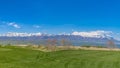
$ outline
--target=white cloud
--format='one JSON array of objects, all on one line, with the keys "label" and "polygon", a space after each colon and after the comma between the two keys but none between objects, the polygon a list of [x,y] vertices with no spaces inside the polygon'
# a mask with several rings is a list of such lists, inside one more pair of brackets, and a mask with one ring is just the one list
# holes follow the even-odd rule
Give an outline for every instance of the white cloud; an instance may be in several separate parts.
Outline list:
[{"label": "white cloud", "polygon": [[34,28],[41,28],[41,26],[37,25],[33,25]]},{"label": "white cloud", "polygon": [[21,28],[19,25],[14,22],[10,22],[9,24],[8,22],[8,25],[13,27],[16,28]]},{"label": "white cloud", "polygon": [[108,31],[98,30],[97,31],[93,31],[85,32],[78,32],[76,31],[71,34],[74,35],[79,35],[85,37],[94,37],[98,38],[103,37],[111,37],[112,31]]}]

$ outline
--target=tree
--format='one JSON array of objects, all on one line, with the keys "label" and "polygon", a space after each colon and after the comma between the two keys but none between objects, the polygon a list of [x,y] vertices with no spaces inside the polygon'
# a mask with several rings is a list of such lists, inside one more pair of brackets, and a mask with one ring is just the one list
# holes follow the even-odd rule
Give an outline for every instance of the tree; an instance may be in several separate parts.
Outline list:
[{"label": "tree", "polygon": [[62,45],[65,50],[69,50],[71,45],[70,41],[68,41],[64,39],[62,39],[61,42],[61,47]]},{"label": "tree", "polygon": [[107,43],[107,48],[117,48],[113,40],[108,40]]},{"label": "tree", "polygon": [[54,38],[51,42],[52,47],[51,48],[52,51],[55,51],[57,43],[57,40],[55,39]]},{"label": "tree", "polygon": [[64,46],[65,44],[65,40],[63,38],[61,41],[61,46]]},{"label": "tree", "polygon": [[47,50],[50,50],[55,51],[57,42],[57,40],[53,39],[49,39],[48,38],[47,43],[46,47],[47,45]]}]

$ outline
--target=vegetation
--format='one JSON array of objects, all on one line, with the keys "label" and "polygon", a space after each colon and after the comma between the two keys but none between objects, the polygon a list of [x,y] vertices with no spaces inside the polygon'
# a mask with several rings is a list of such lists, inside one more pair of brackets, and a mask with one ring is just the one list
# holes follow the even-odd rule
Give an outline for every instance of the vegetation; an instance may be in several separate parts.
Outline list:
[{"label": "vegetation", "polygon": [[99,45],[95,46],[91,45],[83,45],[80,47],[85,47],[90,48],[91,47],[102,48],[107,48],[105,46],[101,46]]},{"label": "vegetation", "polygon": [[12,46],[8,46],[10,47],[0,47],[0,68],[119,68],[120,66],[120,52],[118,51],[95,51],[89,50],[91,51],[87,50],[66,50],[60,51],[46,52],[42,52],[38,50],[32,50],[27,48],[23,48]]}]

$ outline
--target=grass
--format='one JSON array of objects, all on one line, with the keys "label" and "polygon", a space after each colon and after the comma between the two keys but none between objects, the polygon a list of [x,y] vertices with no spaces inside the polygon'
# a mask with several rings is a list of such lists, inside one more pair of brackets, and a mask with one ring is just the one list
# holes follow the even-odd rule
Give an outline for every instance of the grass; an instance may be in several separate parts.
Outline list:
[{"label": "grass", "polygon": [[48,52],[43,52],[36,50],[27,49],[27,48],[12,47],[8,46],[10,47],[0,47],[0,68],[120,68],[120,52],[118,51],[95,51],[89,50],[91,51],[87,50],[66,50],[62,51]]}]

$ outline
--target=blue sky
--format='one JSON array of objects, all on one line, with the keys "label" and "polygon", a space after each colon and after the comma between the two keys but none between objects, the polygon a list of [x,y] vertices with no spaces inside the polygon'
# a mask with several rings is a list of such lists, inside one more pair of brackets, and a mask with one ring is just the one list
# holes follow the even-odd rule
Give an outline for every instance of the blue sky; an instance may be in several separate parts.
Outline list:
[{"label": "blue sky", "polygon": [[39,32],[56,34],[66,32],[66,33],[70,33],[73,31],[90,31],[99,30],[112,31],[118,33],[119,33],[120,25],[120,1],[118,0],[0,0],[0,33],[13,32]]}]

